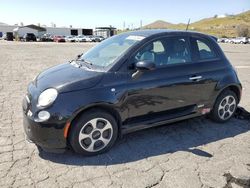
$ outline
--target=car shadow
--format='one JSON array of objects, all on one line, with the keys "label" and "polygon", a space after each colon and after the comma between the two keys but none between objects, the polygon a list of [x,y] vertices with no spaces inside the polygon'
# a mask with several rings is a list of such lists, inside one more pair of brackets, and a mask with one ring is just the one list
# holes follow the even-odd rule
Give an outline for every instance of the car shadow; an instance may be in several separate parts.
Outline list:
[{"label": "car shadow", "polygon": [[229,122],[222,124],[215,123],[203,117],[201,117],[163,126],[149,129],[125,135],[123,138],[119,139],[113,148],[109,152],[96,156],[88,157],[73,153],[72,151],[68,151],[63,154],[56,154],[40,151],[39,154],[41,158],[57,163],[80,166],[95,165],[112,165],[136,161],[150,157],[173,153],[179,151],[189,152],[202,157],[213,157],[213,155],[196,147],[214,142],[235,136],[250,131],[250,122],[245,120],[240,120],[233,118]]}]

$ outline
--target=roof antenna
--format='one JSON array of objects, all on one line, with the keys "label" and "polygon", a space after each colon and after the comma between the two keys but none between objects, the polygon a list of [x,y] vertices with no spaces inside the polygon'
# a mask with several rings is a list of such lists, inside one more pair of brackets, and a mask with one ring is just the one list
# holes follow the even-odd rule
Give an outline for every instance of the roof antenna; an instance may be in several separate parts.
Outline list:
[{"label": "roof antenna", "polygon": [[190,19],[189,17],[188,23],[186,27],[186,31],[187,31],[190,24]]}]

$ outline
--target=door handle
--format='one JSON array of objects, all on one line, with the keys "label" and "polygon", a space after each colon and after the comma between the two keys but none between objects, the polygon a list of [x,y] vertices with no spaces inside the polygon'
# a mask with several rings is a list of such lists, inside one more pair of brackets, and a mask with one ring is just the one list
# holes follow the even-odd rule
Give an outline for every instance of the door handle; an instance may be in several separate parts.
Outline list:
[{"label": "door handle", "polygon": [[202,76],[192,76],[194,77],[191,77],[188,79],[194,81],[202,79]]}]

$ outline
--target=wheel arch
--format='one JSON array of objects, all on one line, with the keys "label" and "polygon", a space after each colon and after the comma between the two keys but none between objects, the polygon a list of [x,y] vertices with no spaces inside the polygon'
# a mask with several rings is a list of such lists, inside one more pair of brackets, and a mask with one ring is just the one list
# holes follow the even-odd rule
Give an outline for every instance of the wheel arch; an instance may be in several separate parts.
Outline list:
[{"label": "wheel arch", "polygon": [[[224,98],[220,98],[222,95],[222,97],[226,96],[228,96],[224,94],[224,96],[223,95],[224,92],[230,91],[230,92],[235,94],[237,99],[235,99],[237,104],[237,101],[238,103],[240,102],[241,92],[241,85],[234,84],[230,84],[220,89],[215,98],[212,109],[211,113],[209,115],[210,118],[216,122],[222,123],[228,120],[232,117],[232,115],[227,119],[221,119],[221,117],[219,117],[218,109],[218,105],[222,102],[221,101],[217,102],[219,99],[223,99],[224,101]],[[236,104],[234,111],[234,113],[237,106]],[[225,113],[224,111],[223,115]],[[224,118],[224,115],[223,116]]]},{"label": "wheel arch", "polygon": [[92,105],[82,109],[77,112],[69,121],[69,126],[67,131],[64,135],[68,141],[68,139],[69,135],[72,129],[72,128],[77,121],[81,116],[83,114],[88,111],[93,110],[101,110],[106,112],[110,114],[114,117],[117,122],[118,128],[118,136],[120,136],[121,130],[121,126],[122,122],[121,117],[118,111],[115,109],[109,104],[95,104],[97,105]]},{"label": "wheel arch", "polygon": [[215,101],[221,93],[227,89],[229,89],[235,93],[238,99],[238,103],[241,99],[242,90],[242,86],[239,80],[236,72],[232,66],[227,72],[227,73],[217,84],[215,90],[217,91],[217,95],[215,97]]},{"label": "wheel arch", "polygon": [[241,93],[242,95],[241,89],[242,91],[241,85],[234,84],[230,84],[228,85],[227,85],[220,89],[220,90],[216,96],[214,102],[214,104],[217,99],[221,94],[223,92],[226,90],[230,90],[234,92],[236,95],[239,103],[241,99]]},{"label": "wheel arch", "polygon": [[229,89],[235,93],[237,97],[238,101],[238,103],[241,99],[241,89],[236,85],[231,85],[227,87]]}]

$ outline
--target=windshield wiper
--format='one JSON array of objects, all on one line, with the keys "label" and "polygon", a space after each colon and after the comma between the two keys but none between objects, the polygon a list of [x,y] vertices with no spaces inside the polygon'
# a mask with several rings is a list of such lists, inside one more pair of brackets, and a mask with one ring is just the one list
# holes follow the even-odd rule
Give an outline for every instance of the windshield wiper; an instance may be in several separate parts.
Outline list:
[{"label": "windshield wiper", "polygon": [[78,68],[82,67],[82,64],[80,63],[76,60],[71,60],[68,62],[74,66],[78,67]]},{"label": "windshield wiper", "polygon": [[[79,61],[85,63],[85,64],[87,67],[87,68],[91,69],[91,66],[94,65],[90,62],[83,59],[78,59],[75,61]],[[89,65],[90,65],[90,66],[89,67]]]}]

